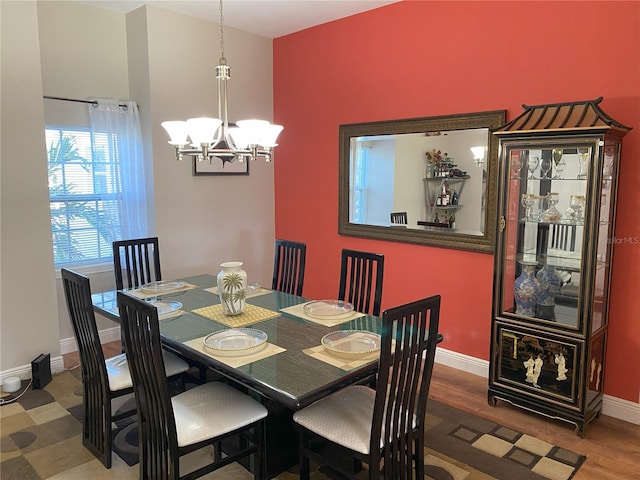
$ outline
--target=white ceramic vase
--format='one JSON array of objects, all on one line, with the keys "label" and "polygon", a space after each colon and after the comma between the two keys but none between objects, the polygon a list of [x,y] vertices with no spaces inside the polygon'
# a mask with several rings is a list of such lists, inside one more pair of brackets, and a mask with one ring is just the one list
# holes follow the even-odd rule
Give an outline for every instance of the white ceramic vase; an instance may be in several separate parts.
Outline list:
[{"label": "white ceramic vase", "polygon": [[222,269],[217,276],[217,287],[223,311],[225,315],[237,315],[243,312],[245,304],[245,290],[247,282],[247,274],[242,268],[243,262],[231,261],[233,262],[225,262],[220,265]]}]

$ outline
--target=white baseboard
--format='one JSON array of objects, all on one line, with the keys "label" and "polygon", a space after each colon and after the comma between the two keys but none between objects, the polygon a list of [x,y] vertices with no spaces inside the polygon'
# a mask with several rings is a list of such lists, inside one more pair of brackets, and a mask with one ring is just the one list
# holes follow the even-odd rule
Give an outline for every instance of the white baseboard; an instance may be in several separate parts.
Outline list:
[{"label": "white baseboard", "polygon": [[603,395],[603,405],[602,414],[638,425],[640,425],[640,404],[629,401],[608,395]]},{"label": "white baseboard", "polygon": [[[438,347],[435,359],[437,363],[461,370],[488,379],[489,367],[488,361]],[[640,404],[604,394],[602,414],[638,425],[640,425]],[[0,383],[8,376],[17,376],[22,379],[31,378],[31,365],[28,364],[0,372]],[[101,343],[107,343],[120,340],[120,327],[116,326],[99,331]],[[61,354],[77,351],[76,339],[72,338],[61,339],[60,344]],[[63,357],[59,356],[51,359],[51,373],[58,373],[64,370]]]},{"label": "white baseboard", "polygon": [[[120,340],[120,326],[116,326],[100,330],[98,333],[102,344]],[[60,339],[60,346],[61,354],[65,354],[77,351],[77,344],[74,337],[68,337],[70,338]]]},{"label": "white baseboard", "polygon": [[[488,379],[489,369],[489,362],[485,360],[480,359],[438,347],[436,351],[435,361],[440,364],[468,372],[482,377]],[[640,425],[640,403],[636,403],[604,394],[602,414],[628,422],[636,425]]]},{"label": "white baseboard", "polygon": [[488,379],[489,373],[489,362],[460,353],[448,350],[439,347],[436,349],[435,362],[479,376],[483,377]]},{"label": "white baseboard", "polygon": [[[62,355],[77,351],[77,345],[74,337],[60,339],[60,348],[61,356],[50,359],[51,369],[52,374],[58,373],[64,371],[64,363]],[[3,371],[0,371],[0,384],[6,378],[12,376],[16,376],[24,380],[31,378],[31,364],[27,364]],[[99,335],[102,344],[120,340],[120,326],[116,326],[99,331]]]},{"label": "white baseboard", "polygon": [[[32,377],[32,373],[31,364],[27,364],[6,370],[0,372],[0,383],[3,383],[5,378],[14,376],[18,377],[22,380],[30,379]],[[51,358],[50,363],[51,373],[54,374],[64,371],[64,364],[62,355],[57,357]]]}]

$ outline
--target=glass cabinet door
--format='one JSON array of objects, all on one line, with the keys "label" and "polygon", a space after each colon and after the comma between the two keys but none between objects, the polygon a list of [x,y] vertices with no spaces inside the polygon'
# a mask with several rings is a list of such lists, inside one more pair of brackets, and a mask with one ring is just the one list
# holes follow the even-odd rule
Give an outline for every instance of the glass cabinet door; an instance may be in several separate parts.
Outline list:
[{"label": "glass cabinet door", "polygon": [[538,322],[550,322],[574,329],[580,328],[579,310],[582,275],[581,268],[585,234],[585,219],[589,215],[587,199],[589,180],[589,166],[594,164],[594,157],[597,153],[597,142],[566,140],[562,139],[532,144],[504,144],[506,176],[505,221],[502,282],[502,312]]},{"label": "glass cabinet door", "polygon": [[601,172],[601,182],[598,197],[599,202],[598,211],[597,234],[593,236],[597,237],[595,278],[591,320],[591,331],[594,332],[606,325],[606,312],[608,308],[607,300],[608,296],[611,258],[613,244],[619,240],[614,237],[613,225],[615,185],[620,154],[620,143],[612,138],[605,141],[603,152],[603,160]]}]

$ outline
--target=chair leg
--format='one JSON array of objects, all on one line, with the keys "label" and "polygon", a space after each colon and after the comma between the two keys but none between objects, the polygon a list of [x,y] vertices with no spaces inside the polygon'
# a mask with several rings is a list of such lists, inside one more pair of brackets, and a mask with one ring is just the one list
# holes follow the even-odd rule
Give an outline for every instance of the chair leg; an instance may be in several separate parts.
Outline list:
[{"label": "chair leg", "polygon": [[305,454],[306,445],[305,436],[305,429],[302,427],[300,427],[299,442],[299,476],[300,480],[309,480],[310,474],[310,463],[308,458]]},{"label": "chair leg", "polygon": [[267,480],[266,463],[266,420],[262,419],[256,424],[255,431],[255,440],[259,443],[257,447],[258,447],[255,453],[255,479],[262,480]]}]

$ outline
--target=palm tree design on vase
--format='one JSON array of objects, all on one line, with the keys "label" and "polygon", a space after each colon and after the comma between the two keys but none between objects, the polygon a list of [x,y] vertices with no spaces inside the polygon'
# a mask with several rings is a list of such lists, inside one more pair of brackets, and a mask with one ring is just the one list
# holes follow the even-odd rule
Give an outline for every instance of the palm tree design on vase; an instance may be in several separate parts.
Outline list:
[{"label": "palm tree design on vase", "polygon": [[245,299],[245,292],[243,278],[241,274],[237,272],[232,272],[222,277],[222,291],[220,292],[220,296],[223,306],[224,312],[229,315],[236,315],[242,313]]}]

